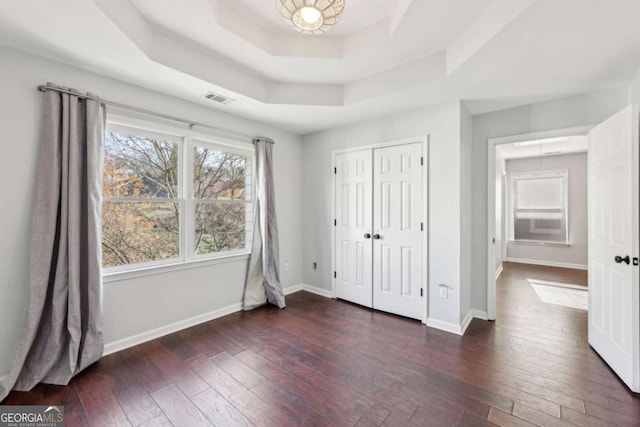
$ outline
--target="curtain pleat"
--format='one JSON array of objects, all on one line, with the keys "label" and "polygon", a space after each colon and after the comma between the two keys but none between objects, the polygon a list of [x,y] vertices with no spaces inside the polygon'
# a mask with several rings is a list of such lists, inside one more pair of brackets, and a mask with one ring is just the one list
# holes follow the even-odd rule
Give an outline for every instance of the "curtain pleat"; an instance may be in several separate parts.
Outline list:
[{"label": "curtain pleat", "polygon": [[47,84],[45,112],[36,171],[36,188],[32,216],[30,265],[28,300],[22,332],[9,374],[0,386],[0,401],[13,389],[27,392],[40,382],[66,386],[72,377],[99,359],[103,353],[101,250],[101,220],[102,164],[105,117],[104,107],[98,101],[55,91],[55,85]]},{"label": "curtain pleat", "polygon": [[268,302],[281,308],[285,307],[285,298],[279,274],[279,245],[277,221],[275,207],[275,194],[273,176],[273,141],[263,138],[254,139],[256,163],[256,199],[253,242],[248,269],[243,300],[243,310],[250,310]]}]

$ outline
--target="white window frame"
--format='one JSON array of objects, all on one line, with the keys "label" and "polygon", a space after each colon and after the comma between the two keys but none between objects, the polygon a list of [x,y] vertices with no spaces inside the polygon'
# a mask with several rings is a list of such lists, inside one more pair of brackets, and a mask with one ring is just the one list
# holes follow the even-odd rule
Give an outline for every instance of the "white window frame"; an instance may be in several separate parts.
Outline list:
[{"label": "white window frame", "polygon": [[[192,260],[199,260],[208,259],[226,256],[250,254],[251,250],[251,239],[253,235],[253,216],[255,204],[255,170],[253,150],[232,145],[218,139],[213,139],[210,135],[194,134],[188,138],[186,160],[187,166],[187,180],[183,181],[189,183],[187,193],[189,202],[187,207],[189,210],[187,227],[188,253]],[[245,188],[249,188],[250,200],[224,201],[206,200],[194,199],[193,190],[193,150],[197,147],[203,147],[223,151],[227,153],[240,155],[246,157],[246,165]],[[223,203],[244,204],[250,208],[245,211],[245,219],[247,226],[245,230],[246,235],[245,239],[246,245],[244,249],[233,250],[217,252],[212,254],[203,254],[199,255],[195,253],[196,248],[193,234],[195,229],[195,209],[197,203]]]},{"label": "white window frame", "polygon": [[[180,213],[179,220],[179,255],[175,258],[109,267],[103,267],[103,275],[107,282],[139,276],[199,266],[203,264],[215,264],[239,258],[247,258],[251,251],[254,222],[253,213],[256,205],[255,188],[255,162],[254,147],[252,143],[221,136],[214,133],[206,133],[195,131],[186,126],[172,125],[115,114],[107,113],[105,132],[110,131],[132,132],[137,135],[178,143],[178,198],[172,199],[123,198],[103,197],[103,202],[110,201],[174,202],[179,204]],[[246,220],[247,228],[246,244],[244,249],[196,255],[193,232],[195,225],[195,209],[197,201],[193,199],[193,149],[197,146],[201,146],[247,157],[247,185],[250,190],[250,199],[242,201],[248,206]]]},{"label": "white window frame", "polygon": [[[510,209],[508,210],[509,232],[509,242],[517,244],[549,245],[552,246],[566,246],[570,245],[569,224],[569,177],[569,172],[566,168],[562,170],[552,170],[529,172],[513,172],[509,174],[509,203]],[[516,181],[530,179],[544,179],[547,178],[562,178],[563,206],[563,212],[565,224],[564,240],[560,241],[556,241],[532,239],[515,239],[515,228],[516,192]],[[540,229],[535,229],[537,232],[550,234],[554,230]],[[531,223],[531,231],[534,232],[534,225]]]}]

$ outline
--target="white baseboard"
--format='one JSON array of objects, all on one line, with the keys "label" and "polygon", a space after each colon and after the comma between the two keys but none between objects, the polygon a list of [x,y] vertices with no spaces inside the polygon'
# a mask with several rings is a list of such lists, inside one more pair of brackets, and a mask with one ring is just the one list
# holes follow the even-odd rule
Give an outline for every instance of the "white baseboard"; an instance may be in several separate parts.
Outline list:
[{"label": "white baseboard", "polygon": [[461,332],[460,335],[464,335],[469,325],[473,319],[473,315],[472,310],[470,310],[461,322],[460,328]]},{"label": "white baseboard", "polygon": [[297,285],[291,286],[290,287],[283,289],[285,296],[288,295],[298,292],[303,290],[303,285],[301,284]]},{"label": "white baseboard", "polygon": [[469,312],[471,313],[473,318],[476,318],[482,320],[488,320],[488,314],[486,311],[476,310],[478,309],[473,309]]},{"label": "white baseboard", "polygon": [[504,268],[503,264],[501,264],[499,268],[497,270],[495,276],[495,278],[497,281]]},{"label": "white baseboard", "polygon": [[321,296],[328,298],[333,298],[332,292],[329,290],[310,285],[304,284],[302,286],[302,290]]},{"label": "white baseboard", "polygon": [[519,258],[507,257],[505,261],[510,262],[546,266],[567,268],[572,269],[587,270],[589,266],[580,264],[566,263],[552,261],[527,259]]},{"label": "white baseboard", "polygon": [[466,330],[473,319],[476,318],[483,320],[487,320],[488,316],[486,312],[478,310],[472,309],[467,314],[459,325],[454,323],[446,322],[439,320],[431,318],[427,319],[427,326],[431,327],[458,335],[463,336]]},{"label": "white baseboard", "polygon": [[430,327],[435,328],[440,330],[458,335],[462,335],[461,325],[443,321],[437,319],[429,318],[428,317],[426,325]]},{"label": "white baseboard", "polygon": [[105,344],[103,356],[111,354],[172,333],[227,315],[237,312],[242,310],[242,303],[237,303],[219,309],[157,328],[109,343]]}]

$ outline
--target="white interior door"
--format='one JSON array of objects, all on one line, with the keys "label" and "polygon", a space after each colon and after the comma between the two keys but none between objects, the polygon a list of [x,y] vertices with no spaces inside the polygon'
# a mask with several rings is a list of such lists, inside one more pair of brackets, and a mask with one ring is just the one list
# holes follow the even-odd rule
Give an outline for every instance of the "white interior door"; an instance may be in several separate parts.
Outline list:
[{"label": "white interior door", "polygon": [[340,154],[336,156],[336,196],[335,273],[336,297],[368,307],[372,307],[372,241],[371,237],[372,219],[372,154],[370,149]]},{"label": "white interior door", "polygon": [[589,132],[588,171],[589,186],[588,218],[589,226],[589,296],[588,327],[589,343],[632,390],[636,392],[640,391],[639,374],[640,353],[638,347],[640,339],[639,316],[638,268],[634,257],[638,257],[638,241],[639,237],[638,222],[638,115],[636,106],[629,106]]},{"label": "white interior door", "polygon": [[374,150],[373,235],[373,308],[421,320],[424,310],[422,295],[423,272],[422,243],[423,169],[421,165],[422,147],[420,142],[377,149]]}]

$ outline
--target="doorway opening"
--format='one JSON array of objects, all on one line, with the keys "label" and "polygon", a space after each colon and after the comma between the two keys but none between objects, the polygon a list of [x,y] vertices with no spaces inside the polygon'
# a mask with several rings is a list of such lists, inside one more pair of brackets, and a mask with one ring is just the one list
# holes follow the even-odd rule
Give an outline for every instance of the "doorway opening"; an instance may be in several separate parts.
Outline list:
[{"label": "doorway opening", "polygon": [[[509,279],[517,276],[521,280],[529,281],[530,291],[539,299],[569,305],[584,306],[588,302],[587,289],[588,241],[587,210],[587,158],[588,140],[586,135],[590,127],[580,127],[548,132],[493,139],[489,141],[489,195],[488,298],[488,318],[495,321],[497,316],[496,295],[496,283],[503,274]],[[528,270],[531,277],[522,276]]]},{"label": "doorway opening", "polygon": [[[588,345],[602,358],[632,391],[640,392],[640,298],[638,298],[640,238],[640,215],[639,118],[637,105],[629,105],[598,125],[489,140],[488,175],[488,219],[487,308],[489,319],[496,320],[496,261],[501,255],[503,263],[513,256],[524,265],[522,255],[526,243],[535,247],[568,247],[574,244],[576,235],[571,229],[570,205],[567,201],[567,171],[562,169],[516,173],[509,173],[506,184],[511,190],[505,193],[511,199],[503,204],[509,209],[499,210],[503,196],[495,191],[504,181],[501,175],[496,179],[500,164],[499,155],[503,145],[517,143],[523,146],[537,146],[539,165],[554,139],[588,135],[587,178],[587,197],[588,227],[587,237],[588,293],[588,311],[582,324],[587,333],[586,341],[581,334],[582,345]],[[541,283],[532,284],[539,297],[559,301],[557,283]],[[576,267],[570,261],[555,258],[544,262],[528,262],[554,267]],[[508,247],[506,257],[502,251],[503,243],[496,245],[497,232],[500,239],[515,244],[514,248]],[[568,300],[567,294],[580,288],[564,286],[563,300]],[[538,196],[542,187],[553,196]],[[538,319],[541,313],[533,313],[532,318]],[[525,318],[520,326],[530,324]],[[509,224],[510,228],[505,231],[504,224]]]},{"label": "doorway opening", "polygon": [[584,311],[588,308],[587,266],[588,262],[587,187],[587,158],[588,140],[586,134],[518,141],[495,146],[495,237],[496,241],[494,254],[496,285],[499,293],[506,286],[517,286],[516,282],[526,286],[519,295],[520,301],[527,296],[534,303],[542,303],[541,308],[556,305]]}]

